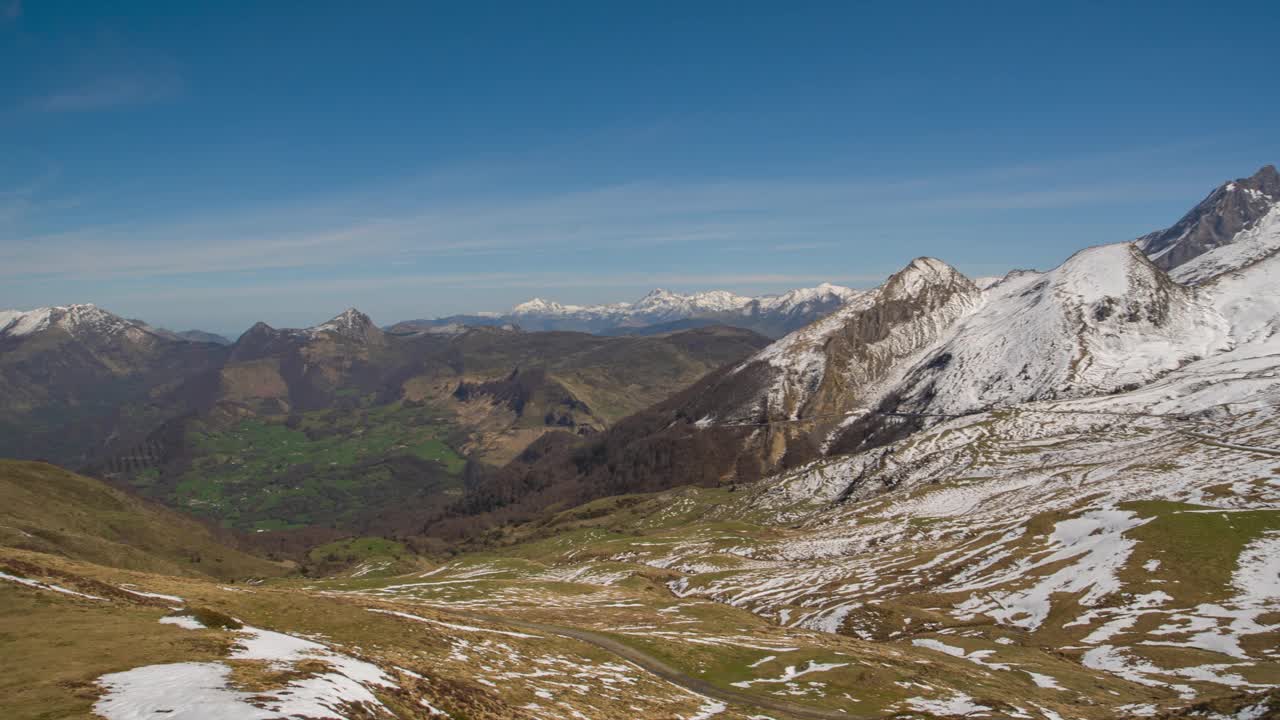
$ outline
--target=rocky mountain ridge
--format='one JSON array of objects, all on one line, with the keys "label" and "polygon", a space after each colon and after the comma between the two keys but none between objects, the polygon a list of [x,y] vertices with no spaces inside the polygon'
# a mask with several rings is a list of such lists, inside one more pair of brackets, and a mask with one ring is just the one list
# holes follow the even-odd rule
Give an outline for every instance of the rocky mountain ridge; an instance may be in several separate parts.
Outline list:
[{"label": "rocky mountain ridge", "polygon": [[[1204,254],[1236,243],[1240,235],[1272,211],[1280,200],[1280,173],[1273,164],[1261,168],[1252,176],[1225,183],[1212,192],[1178,221],[1168,228],[1145,235],[1134,242],[1163,270],[1173,270]],[[1184,272],[1179,279],[1193,284],[1200,279],[1199,275]]]}]

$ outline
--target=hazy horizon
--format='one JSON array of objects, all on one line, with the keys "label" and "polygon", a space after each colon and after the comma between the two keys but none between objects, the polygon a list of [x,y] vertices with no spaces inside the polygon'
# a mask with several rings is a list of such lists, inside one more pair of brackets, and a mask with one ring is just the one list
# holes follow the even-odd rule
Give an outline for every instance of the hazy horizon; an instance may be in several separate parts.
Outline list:
[{"label": "hazy horizon", "polygon": [[1216,185],[1279,159],[1267,22],[1240,24],[1238,17],[1266,16],[1268,5],[1228,14],[1162,12],[1130,7],[932,7],[930,23],[917,23],[917,9],[706,5],[679,13],[570,4],[551,21],[536,9],[391,5],[353,16],[344,9],[220,5],[204,9],[138,2],[107,9],[9,0],[0,16],[0,79],[11,92],[0,101],[0,308],[19,308],[87,302],[158,325],[233,333],[261,319],[277,326],[306,326],[354,305],[381,322],[505,309],[536,296],[579,305],[634,300],[656,286],[682,292],[722,289],[752,296],[827,283],[869,287],[918,255],[936,256],[973,276],[1053,266],[1083,246],[1127,240],[1170,224]]}]

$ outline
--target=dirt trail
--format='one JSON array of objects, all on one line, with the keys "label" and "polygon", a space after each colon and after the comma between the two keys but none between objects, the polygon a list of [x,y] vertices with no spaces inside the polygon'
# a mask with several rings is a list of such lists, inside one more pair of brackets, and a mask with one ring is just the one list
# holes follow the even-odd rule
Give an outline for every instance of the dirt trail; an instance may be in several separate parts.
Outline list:
[{"label": "dirt trail", "polygon": [[602,634],[580,629],[481,614],[456,613],[475,620],[566,637],[588,643],[612,653],[667,681],[699,695],[747,708],[753,708],[779,713],[787,717],[809,720],[858,720],[866,717],[802,705],[770,697],[717,686],[676,669],[654,656]]}]

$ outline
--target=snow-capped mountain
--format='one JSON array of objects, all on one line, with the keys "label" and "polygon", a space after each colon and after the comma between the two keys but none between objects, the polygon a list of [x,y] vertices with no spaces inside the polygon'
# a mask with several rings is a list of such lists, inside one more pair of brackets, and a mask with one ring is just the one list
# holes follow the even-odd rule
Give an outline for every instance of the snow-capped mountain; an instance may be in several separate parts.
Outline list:
[{"label": "snow-capped mountain", "polygon": [[79,338],[122,336],[135,341],[141,340],[148,336],[166,336],[165,331],[157,330],[139,321],[128,320],[101,309],[92,304],[76,304],[67,306],[44,307],[26,311],[12,310],[0,311],[0,337],[17,339],[52,330],[57,330]]},{"label": "snow-capped mountain", "polygon": [[1229,243],[1215,248],[1179,264],[1170,271],[1171,277],[1181,283],[1194,285],[1258,261],[1280,250],[1280,199],[1271,206],[1268,212],[1234,235]]},{"label": "snow-capped mountain", "polygon": [[702,325],[721,324],[749,329],[771,337],[779,337],[828,314],[859,295],[859,291],[826,283],[816,287],[798,289],[777,295],[750,297],[719,290],[687,294],[676,293],[661,288],[653,290],[637,301],[592,305],[564,304],[539,297],[519,304],[506,314],[485,313],[428,320],[412,320],[399,323],[388,329],[398,333],[422,331],[435,326],[453,324],[490,325],[514,324],[531,331],[575,331],[605,334],[647,334],[646,330],[675,330]]},{"label": "snow-capped mountain", "polygon": [[786,315],[799,313],[828,311],[858,295],[857,290],[825,283],[817,287],[793,290],[779,295],[748,297],[721,290],[682,294],[659,288],[652,291],[636,302],[581,306],[562,304],[537,298],[514,307],[509,315],[518,318],[571,317],[586,319],[606,318],[637,324],[649,324],[679,319],[736,313],[746,316],[758,316],[764,314]]},{"label": "snow-capped mountain", "polygon": [[261,358],[286,356],[297,357],[304,366],[308,366],[308,372],[318,372],[322,358],[336,362],[345,368],[353,358],[367,354],[370,348],[384,345],[387,341],[387,334],[373,323],[369,316],[354,308],[350,308],[325,322],[305,328],[275,328],[264,322],[255,323],[232,344],[231,360],[241,362]]},{"label": "snow-capped mountain", "polygon": [[1124,243],[1084,249],[1056,268],[1044,274],[1020,273],[989,288],[976,308],[953,327],[935,349],[912,368],[895,392],[901,397],[899,409],[955,414],[1031,400],[1094,395],[1148,382],[1169,371],[1230,346],[1230,325],[1214,307],[1191,289],[1175,283],[1131,244]]},{"label": "snow-capped mountain", "polygon": [[308,333],[314,334],[331,333],[353,340],[369,343],[379,343],[385,340],[383,332],[373,322],[369,316],[354,308],[348,308],[344,312],[324,323],[307,329]]},{"label": "snow-capped mountain", "polygon": [[[100,450],[100,438],[129,436],[134,430],[155,421],[155,415],[168,410],[168,392],[185,376],[199,374],[221,362],[227,349],[214,343],[194,342],[136,320],[126,319],[91,305],[69,305],[22,311],[0,311],[0,456],[44,457],[83,460]],[[123,405],[133,403],[131,412],[123,412]]]},{"label": "snow-capped mountain", "polygon": [[[755,391],[730,390],[728,396],[740,398],[738,407],[698,408],[696,417],[714,416],[739,420],[788,420],[847,410],[852,398],[872,395],[898,361],[929,345],[941,332],[980,301],[982,293],[973,283],[941,260],[919,257],[876,289],[863,294],[825,318],[784,337],[734,369],[723,381],[727,386],[756,385]],[[707,399],[718,398],[728,387],[709,392]]]},{"label": "snow-capped mountain", "polygon": [[1269,166],[1248,179],[1222,185],[1173,228],[1138,241],[1086,248],[1047,272],[1015,271],[1000,279],[970,280],[940,260],[919,257],[876,289],[861,294],[825,318],[785,336],[733,368],[703,381],[675,411],[676,417],[701,428],[770,425],[770,431],[747,438],[743,447],[768,467],[787,466],[816,452],[837,454],[893,440],[944,417],[979,412],[1035,401],[1091,397],[1142,387],[1195,362],[1274,335],[1280,322],[1272,282],[1280,268],[1280,221],[1275,170]]},{"label": "snow-capped mountain", "polygon": [[[1251,176],[1225,183],[1216,189],[1171,227],[1141,237],[1134,242],[1160,268],[1173,271],[1174,278],[1183,283],[1194,284],[1210,277],[1233,264],[1240,265],[1241,258],[1226,258],[1219,252],[1247,240],[1254,245],[1270,240],[1275,248],[1277,216],[1276,209],[1280,202],[1280,174],[1274,165],[1266,165]],[[1264,223],[1272,228],[1268,236],[1260,237],[1257,232]],[[1207,254],[1216,254],[1216,259],[1206,259],[1192,263]]]},{"label": "snow-capped mountain", "polygon": [[128,319],[102,309],[93,304],[75,304],[64,306],[43,307],[30,310],[0,310],[0,339],[19,340],[51,331],[83,340],[87,339],[126,341],[134,343],[162,340],[226,345],[231,342],[217,335],[197,330],[176,332],[152,326],[141,320]]}]

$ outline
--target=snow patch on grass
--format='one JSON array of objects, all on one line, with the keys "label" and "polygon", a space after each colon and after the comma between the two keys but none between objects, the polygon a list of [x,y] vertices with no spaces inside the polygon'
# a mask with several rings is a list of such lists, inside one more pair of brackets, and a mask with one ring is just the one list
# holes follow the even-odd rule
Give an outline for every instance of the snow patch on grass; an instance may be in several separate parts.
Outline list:
[{"label": "snow patch on grass", "polygon": [[3,580],[39,589],[51,591],[82,598],[98,601],[106,601],[106,599],[98,596],[83,593],[71,590],[54,584],[16,576],[0,571],[0,580]]},{"label": "snow patch on grass", "polygon": [[169,616],[161,618],[158,623],[176,625],[185,629],[195,630],[206,629],[206,626],[193,616]]},{"label": "snow patch on grass", "polygon": [[962,692],[958,692],[949,698],[941,699],[930,699],[918,697],[909,698],[905,701],[912,709],[947,716],[964,716],[969,714],[991,710],[991,708],[977,703],[973,698]]}]

